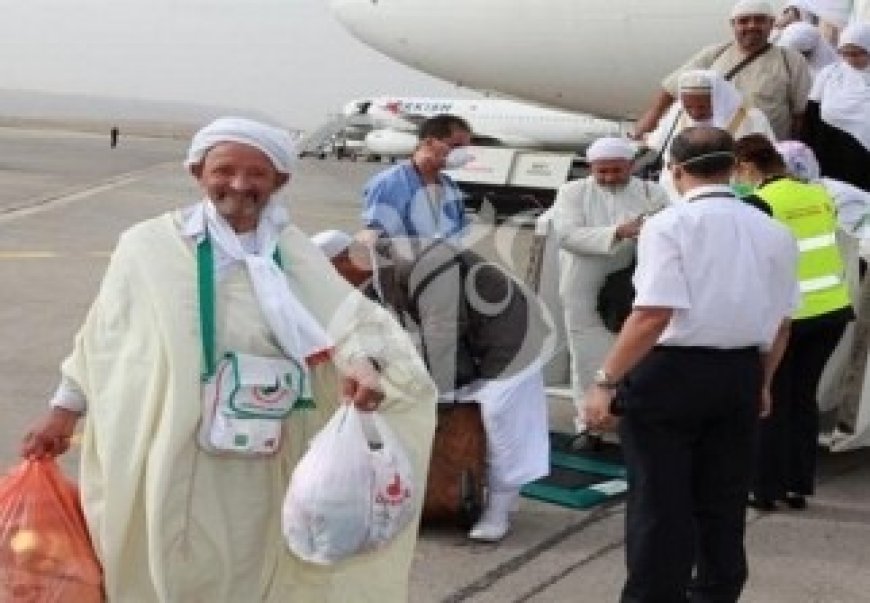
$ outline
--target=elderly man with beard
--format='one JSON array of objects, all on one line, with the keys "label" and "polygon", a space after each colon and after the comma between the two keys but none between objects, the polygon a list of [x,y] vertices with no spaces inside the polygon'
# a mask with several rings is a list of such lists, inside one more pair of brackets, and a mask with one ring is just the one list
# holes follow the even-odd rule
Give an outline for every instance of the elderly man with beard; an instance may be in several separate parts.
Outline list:
[{"label": "elderly man with beard", "polygon": [[[343,401],[367,411],[378,409],[403,441],[415,469],[418,489],[423,490],[434,423],[435,389],[407,336],[383,310],[364,299],[336,273],[320,252],[291,223],[276,193],[289,181],[294,155],[291,140],[285,131],[241,118],[221,118],[196,133],[185,162],[204,194],[204,200],[133,226],[121,235],[96,298],[62,368],[62,379],[49,412],[25,437],[21,453],[28,457],[55,456],[65,451],[78,420],[85,421],[81,452],[81,500],[91,539],[103,568],[106,597],[112,601],[236,603],[240,601],[405,601],[416,532],[413,525],[382,550],[322,568],[306,564],[289,554],[281,533],[281,507],[290,474],[310,440]],[[226,358],[239,360],[234,368],[292,366],[304,387],[289,391],[285,414],[234,413],[217,386]],[[378,333],[380,356],[372,364],[371,333]],[[283,388],[274,381],[259,391]],[[266,440],[255,440],[262,433],[274,434]]]},{"label": "elderly man with beard", "polygon": [[808,95],[811,85],[811,78],[806,60],[800,53],[791,49],[775,47],[768,41],[775,21],[775,14],[769,2],[757,0],[739,0],[732,10],[730,22],[735,39],[724,44],[714,44],[705,48],[665,79],[650,109],[637,123],[635,131],[636,139],[653,130],[678,95],[679,76],[685,71],[699,69],[712,69],[734,84],[749,105],[758,107],[767,117],[777,138],[781,140],[791,138],[800,132]]},{"label": "elderly man with beard", "polygon": [[[634,260],[636,239],[641,229],[644,217],[662,209],[668,202],[668,196],[661,186],[631,176],[634,148],[630,142],[619,138],[600,138],[589,147],[586,154],[591,170],[591,176],[563,185],[559,190],[553,207],[552,224],[559,247],[560,280],[559,289],[564,309],[570,358],[572,393],[575,403],[580,404],[584,390],[594,383],[604,355],[613,342],[613,333],[606,327],[598,310],[599,294],[609,274],[628,268]],[[580,440],[585,447],[595,447],[601,442],[593,433]]]},{"label": "elderly man with beard", "polygon": [[[758,109],[747,105],[739,91],[719,74],[712,70],[691,70],[680,75],[678,102],[674,104],[660,121],[658,127],[644,139],[645,144],[657,151],[660,157],[666,157],[674,137],[686,128],[703,125],[716,127],[727,131],[735,140],[750,134],[761,134],[775,142],[775,136],[765,115]],[[674,186],[669,170],[663,170],[659,176],[659,182],[667,191],[672,201],[679,200],[679,195]]]}]

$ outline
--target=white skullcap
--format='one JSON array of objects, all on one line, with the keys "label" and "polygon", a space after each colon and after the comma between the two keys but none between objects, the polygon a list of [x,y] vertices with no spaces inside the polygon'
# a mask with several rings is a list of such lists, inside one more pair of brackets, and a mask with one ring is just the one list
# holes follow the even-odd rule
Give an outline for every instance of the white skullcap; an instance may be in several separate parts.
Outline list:
[{"label": "white skullcap", "polygon": [[318,233],[311,237],[311,241],[331,260],[336,256],[347,250],[353,241],[353,238],[348,234],[342,231],[336,230],[327,230]]},{"label": "white skullcap", "polygon": [[784,28],[776,43],[779,46],[793,49],[803,53],[815,51],[821,39],[821,35],[818,28],[806,22],[798,21],[790,24]]},{"label": "white skullcap", "polygon": [[623,138],[613,137],[604,137],[598,139],[589,146],[586,151],[586,158],[589,162],[601,160],[615,159],[632,160],[635,156],[636,152],[634,146],[627,140]]},{"label": "white skullcap", "polygon": [[706,70],[689,70],[680,74],[678,80],[678,88],[679,92],[711,92],[714,86],[714,80],[710,71]]},{"label": "white skullcap", "polygon": [[249,119],[236,117],[223,117],[215,120],[197,132],[192,139],[185,163],[187,167],[201,163],[207,152],[219,143],[234,142],[252,146],[263,152],[270,160],[278,172],[289,174],[292,170],[297,154],[294,142],[289,133],[281,129]]},{"label": "white skullcap", "polygon": [[839,37],[838,48],[842,49],[844,45],[851,44],[859,47],[870,53],[870,23],[860,22],[855,22],[848,26],[840,33]]},{"label": "white skullcap", "polygon": [[776,14],[769,2],[762,0],[738,0],[732,8],[731,15],[732,19],[745,16],[762,15],[775,18]]},{"label": "white skullcap", "polygon": [[820,166],[812,150],[802,142],[796,141],[781,141],[776,144],[776,149],[782,157],[786,165],[787,170],[792,174],[803,180],[810,182],[820,179]]}]

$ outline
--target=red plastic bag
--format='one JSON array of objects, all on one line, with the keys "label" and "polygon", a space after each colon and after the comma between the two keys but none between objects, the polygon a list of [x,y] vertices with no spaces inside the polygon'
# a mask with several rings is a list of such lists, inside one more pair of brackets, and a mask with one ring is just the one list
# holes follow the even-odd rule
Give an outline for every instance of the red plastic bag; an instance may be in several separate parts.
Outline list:
[{"label": "red plastic bag", "polygon": [[64,476],[53,459],[25,460],[0,481],[0,601],[7,603],[97,603],[103,602],[101,569],[92,548],[80,506],[77,487]]}]

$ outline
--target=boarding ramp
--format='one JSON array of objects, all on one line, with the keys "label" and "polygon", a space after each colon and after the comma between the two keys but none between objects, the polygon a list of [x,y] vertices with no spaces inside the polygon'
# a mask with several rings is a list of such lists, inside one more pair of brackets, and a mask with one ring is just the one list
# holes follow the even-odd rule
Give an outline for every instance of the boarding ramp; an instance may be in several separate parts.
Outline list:
[{"label": "boarding ramp", "polygon": [[350,128],[373,128],[373,121],[368,115],[359,114],[350,116],[340,115],[334,116],[323,125],[302,139],[299,150],[301,156],[313,155],[317,156],[327,152],[337,137],[344,133]]}]

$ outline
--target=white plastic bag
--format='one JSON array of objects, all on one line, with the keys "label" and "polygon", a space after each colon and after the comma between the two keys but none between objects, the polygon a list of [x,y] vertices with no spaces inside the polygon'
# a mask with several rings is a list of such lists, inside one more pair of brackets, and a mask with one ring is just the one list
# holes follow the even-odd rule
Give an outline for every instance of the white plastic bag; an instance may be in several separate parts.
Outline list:
[{"label": "white plastic bag", "polygon": [[312,441],[308,450],[294,470],[283,505],[283,532],[291,551],[302,559],[313,563],[328,564],[382,545],[391,540],[412,520],[419,498],[407,455],[386,422],[375,413],[363,415],[351,405],[343,404],[323,429]]},{"label": "white plastic bag", "polygon": [[384,419],[377,412],[363,415],[370,446],[369,455],[373,472],[373,481],[371,493],[372,513],[370,528],[367,540],[367,547],[376,548],[390,541],[408,525],[413,518],[419,497],[413,478],[413,470],[406,453],[392,430]]}]

